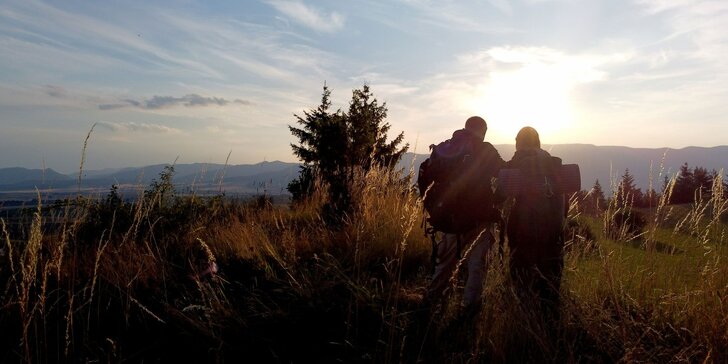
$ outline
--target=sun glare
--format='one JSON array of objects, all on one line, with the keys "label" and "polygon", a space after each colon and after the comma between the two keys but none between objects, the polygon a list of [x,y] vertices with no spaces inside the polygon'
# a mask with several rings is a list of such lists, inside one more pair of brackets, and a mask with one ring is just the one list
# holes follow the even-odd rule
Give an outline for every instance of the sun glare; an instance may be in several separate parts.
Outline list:
[{"label": "sun glare", "polygon": [[569,86],[565,81],[544,67],[535,65],[526,67],[514,72],[500,73],[491,74],[490,82],[484,86],[483,90],[474,102],[473,108],[488,120],[491,135],[505,140],[513,139],[520,128],[527,125],[536,128],[543,137],[551,136],[566,132],[573,121],[569,97]]},{"label": "sun glare", "polygon": [[572,139],[571,131],[575,123],[575,112],[572,106],[571,93],[577,84],[598,79],[602,76],[593,69],[588,60],[567,57],[561,54],[545,53],[539,49],[519,50],[508,49],[493,51],[490,56],[499,61],[504,62],[511,67],[489,71],[487,80],[470,99],[472,110],[486,119],[489,125],[489,135],[493,141],[513,143],[517,131],[524,126],[531,126],[537,129],[546,143],[567,142]]}]

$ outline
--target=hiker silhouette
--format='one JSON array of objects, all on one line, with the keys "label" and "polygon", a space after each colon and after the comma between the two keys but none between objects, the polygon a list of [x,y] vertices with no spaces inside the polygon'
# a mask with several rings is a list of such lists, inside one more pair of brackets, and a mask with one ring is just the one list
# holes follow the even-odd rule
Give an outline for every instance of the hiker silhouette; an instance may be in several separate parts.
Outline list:
[{"label": "hiker silhouette", "polygon": [[494,241],[493,224],[500,216],[500,212],[494,208],[494,198],[491,181],[505,163],[491,143],[483,142],[487,131],[487,123],[482,117],[474,116],[467,119],[464,128],[454,132],[452,138],[437,145],[431,145],[432,154],[420,167],[418,183],[429,216],[428,221],[432,227],[428,229],[433,241],[433,255],[434,271],[425,298],[425,303],[429,305],[437,303],[449,293],[448,288],[452,286],[451,280],[462,254],[466,252],[467,277],[463,294],[463,306],[474,309],[481,306],[484,276],[487,266],[487,254]]},{"label": "hiker silhouette", "polygon": [[509,172],[514,171],[519,174],[520,186],[517,192],[511,193],[514,201],[507,219],[506,230],[510,252],[510,273],[517,292],[521,298],[530,297],[536,299],[545,319],[556,319],[558,315],[560,282],[563,268],[563,226],[566,214],[566,203],[560,175],[562,161],[542,149],[538,132],[533,127],[523,127],[516,136],[516,152],[499,175],[499,192],[508,181]]}]

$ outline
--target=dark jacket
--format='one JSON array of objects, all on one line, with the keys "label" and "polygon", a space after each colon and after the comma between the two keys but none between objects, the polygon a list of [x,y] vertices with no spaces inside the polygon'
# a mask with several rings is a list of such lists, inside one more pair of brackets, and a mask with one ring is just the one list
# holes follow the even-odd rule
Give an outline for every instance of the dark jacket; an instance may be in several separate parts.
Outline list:
[{"label": "dark jacket", "polygon": [[565,201],[563,193],[559,192],[557,188],[556,173],[561,165],[561,158],[552,157],[548,152],[541,149],[517,151],[512,159],[506,164],[506,168],[520,169],[523,178],[529,181],[529,185],[517,196],[509,214],[506,231],[512,254],[511,264],[515,267],[537,266],[547,261],[560,260],[562,255],[563,241],[563,228],[565,212]]},{"label": "dark jacket", "polygon": [[466,130],[463,129],[453,132],[453,138],[468,138],[472,144],[473,158],[475,158],[475,162],[469,164],[470,168],[462,173],[462,181],[469,181],[467,185],[460,186],[467,193],[468,198],[461,202],[464,209],[476,215],[478,222],[493,222],[499,213],[494,207],[494,195],[492,189],[492,179],[498,177],[498,171],[505,165],[505,161],[501,157],[496,149],[491,143],[482,141],[475,137]]}]

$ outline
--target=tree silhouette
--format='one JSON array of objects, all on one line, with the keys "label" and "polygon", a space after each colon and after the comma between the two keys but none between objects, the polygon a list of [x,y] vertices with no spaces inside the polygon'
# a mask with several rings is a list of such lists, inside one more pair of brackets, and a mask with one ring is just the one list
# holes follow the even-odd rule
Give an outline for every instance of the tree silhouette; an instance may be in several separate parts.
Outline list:
[{"label": "tree silhouette", "polygon": [[667,193],[667,190],[670,185],[670,178],[666,173],[663,177],[663,181],[661,189],[661,194],[663,194]]},{"label": "tree silhouette", "polygon": [[390,125],[384,121],[387,115],[386,103],[379,105],[377,99],[373,95],[368,85],[364,85],[361,89],[353,90],[348,112],[346,116],[350,146],[349,155],[351,165],[359,166],[368,171],[374,163],[390,168],[399,161],[404,152],[409,148],[405,145],[402,149],[397,147],[402,143],[404,136],[403,132],[390,142],[386,140]]},{"label": "tree silhouette", "polygon": [[339,110],[331,111],[331,91],[324,84],[321,102],[318,108],[303,112],[303,116],[295,115],[296,121],[301,127],[289,126],[289,130],[299,141],[299,145],[291,144],[294,154],[304,162],[299,177],[288,185],[288,190],[292,193],[294,201],[298,201],[313,192],[313,182],[317,177],[328,186],[328,207],[330,211],[339,214],[348,210],[351,202],[351,182],[356,170],[369,171],[375,164],[389,169],[393,168],[408,148],[407,144],[400,147],[404,137],[403,132],[391,141],[387,142],[387,136],[390,126],[385,120],[387,113],[386,102],[380,105],[368,86],[353,90],[348,113]]},{"label": "tree silhouette", "polygon": [[605,195],[601,185],[598,179],[597,179],[592,189],[594,195],[597,203],[597,206],[604,206],[606,202]]},{"label": "tree silhouette", "polygon": [[344,117],[340,110],[331,113],[330,90],[324,85],[321,103],[316,109],[303,112],[304,116],[294,115],[302,128],[289,127],[290,132],[299,139],[300,145],[291,144],[294,154],[302,160],[305,165],[324,172],[334,172],[344,165],[344,161],[338,153],[346,150],[346,125]]},{"label": "tree silhouette", "polygon": [[654,188],[650,188],[644,193],[641,203],[640,201],[640,206],[643,207],[655,207],[659,204],[660,198],[660,196]]},{"label": "tree silhouette", "polygon": [[676,204],[689,203],[694,201],[695,183],[694,177],[691,169],[689,168],[688,163],[684,163],[680,168],[680,170],[675,182],[675,186],[673,187],[673,191],[670,202]]},{"label": "tree silhouette", "polygon": [[618,206],[631,206],[640,205],[642,198],[642,191],[635,186],[634,177],[630,174],[629,169],[626,169],[624,174],[622,175],[620,183],[619,183],[615,198]]},{"label": "tree silhouette", "polygon": [[[717,171],[713,170],[709,172],[703,167],[695,167],[693,170],[693,175],[694,187],[697,192],[697,196],[709,197],[712,193],[712,189],[713,181],[718,175]],[[693,196],[696,196],[695,192]]]},{"label": "tree silhouette", "polygon": [[681,167],[674,186],[672,197],[670,202],[675,204],[690,203],[694,202],[698,197],[705,198],[710,198],[713,192],[712,189],[714,180],[720,175],[715,169],[708,172],[706,168],[697,166],[691,170],[686,162]]},{"label": "tree silhouette", "polygon": [[592,213],[597,213],[606,207],[606,200],[604,192],[602,187],[598,179],[597,179],[591,189],[586,195],[584,199],[585,205],[586,210]]},{"label": "tree silhouette", "polygon": [[321,177],[329,186],[331,197],[330,202],[337,204],[346,204],[345,196],[341,195],[345,192],[345,172],[347,144],[347,128],[344,114],[339,110],[331,112],[330,90],[324,84],[321,102],[318,108],[303,112],[303,116],[295,115],[297,122],[302,128],[288,127],[292,134],[299,139],[300,145],[291,144],[294,154],[303,161],[302,171],[298,179],[289,184],[288,189],[293,195],[294,201],[302,199],[312,191],[314,178]]}]

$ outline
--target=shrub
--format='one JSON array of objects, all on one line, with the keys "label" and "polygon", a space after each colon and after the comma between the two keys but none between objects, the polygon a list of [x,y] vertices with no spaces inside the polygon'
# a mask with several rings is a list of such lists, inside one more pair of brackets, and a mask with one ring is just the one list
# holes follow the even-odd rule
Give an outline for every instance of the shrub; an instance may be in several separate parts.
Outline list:
[{"label": "shrub", "polygon": [[620,241],[629,241],[641,237],[644,233],[647,221],[643,214],[633,209],[625,210],[620,209],[615,212],[608,223],[606,234],[608,238]]}]

